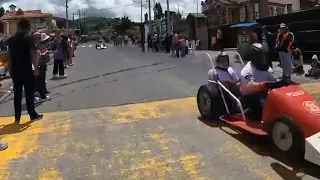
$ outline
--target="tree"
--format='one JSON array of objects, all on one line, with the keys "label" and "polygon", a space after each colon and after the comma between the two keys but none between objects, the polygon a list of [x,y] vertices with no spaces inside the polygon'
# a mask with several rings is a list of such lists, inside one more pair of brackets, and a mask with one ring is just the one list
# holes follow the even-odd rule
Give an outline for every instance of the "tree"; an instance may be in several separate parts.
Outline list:
[{"label": "tree", "polygon": [[120,34],[124,34],[126,31],[127,30],[131,28],[134,24],[128,17],[124,16],[125,17],[122,17],[119,23],[114,26],[115,31],[119,34],[120,32]]},{"label": "tree", "polygon": [[177,17],[178,19],[182,19],[182,14],[181,13],[177,13]]},{"label": "tree", "polygon": [[5,10],[2,6],[0,9],[0,17],[1,17],[5,14]]},{"label": "tree", "polygon": [[154,8],[154,19],[161,19],[165,16],[164,15],[161,4],[159,3],[155,3]]}]

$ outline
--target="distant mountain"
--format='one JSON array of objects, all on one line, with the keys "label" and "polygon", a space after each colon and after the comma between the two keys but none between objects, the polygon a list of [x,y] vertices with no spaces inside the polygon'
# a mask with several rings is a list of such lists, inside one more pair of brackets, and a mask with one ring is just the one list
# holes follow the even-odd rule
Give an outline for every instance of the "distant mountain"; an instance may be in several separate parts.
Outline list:
[{"label": "distant mountain", "polygon": [[[72,28],[80,28],[82,32],[84,31],[88,33],[89,32],[94,32],[107,31],[111,30],[114,25],[120,23],[121,19],[122,18],[114,18],[96,17],[86,17],[85,19],[83,18],[73,20],[69,20],[69,27]],[[58,28],[65,28],[66,24],[66,18],[54,17],[55,20]],[[140,23],[135,23],[136,26],[139,26]],[[79,27],[79,26],[79,21],[81,25],[81,27]],[[86,28],[83,27],[84,23]]]},{"label": "distant mountain", "polygon": [[[64,18],[56,17],[52,18],[56,21],[56,24],[58,28],[65,28],[66,26],[66,19]],[[70,27],[74,27],[73,21],[71,20],[69,20],[69,23],[68,23]]]},{"label": "distant mountain", "polygon": [[[97,27],[102,28],[111,28],[112,26],[120,21],[120,18],[113,18],[95,17],[87,17],[86,19],[82,18],[73,20],[69,20],[69,27],[74,28],[78,28],[79,26],[79,20],[81,25],[83,25],[85,21],[85,25],[89,30],[93,30],[97,28]],[[54,17],[55,20],[58,28],[65,28],[66,24],[66,18]]]}]

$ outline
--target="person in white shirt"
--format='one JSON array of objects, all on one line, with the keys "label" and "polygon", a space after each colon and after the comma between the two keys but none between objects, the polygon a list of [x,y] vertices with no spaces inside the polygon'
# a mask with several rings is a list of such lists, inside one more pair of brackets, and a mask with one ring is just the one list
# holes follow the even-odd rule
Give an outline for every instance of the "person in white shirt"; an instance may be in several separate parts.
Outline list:
[{"label": "person in white shirt", "polygon": [[232,83],[237,83],[239,80],[233,68],[231,66],[230,68],[229,56],[224,52],[220,52],[218,56],[216,58],[216,66],[214,67],[216,71],[217,75],[215,76],[213,72],[215,71],[213,69],[209,70],[208,74],[209,76],[209,80],[213,80],[217,79],[221,81],[221,82]]},{"label": "person in white shirt", "polygon": [[[209,76],[209,80],[219,80],[231,93],[237,97],[241,96],[238,85],[239,79],[236,74],[233,68],[231,66],[230,68],[229,56],[224,52],[220,52],[218,56],[216,58],[216,65],[214,68],[217,74],[214,74],[214,70],[213,69],[209,70],[208,74]],[[230,113],[236,113],[237,111],[237,106],[233,99],[232,99],[230,95],[224,92],[224,96],[226,99]]]}]

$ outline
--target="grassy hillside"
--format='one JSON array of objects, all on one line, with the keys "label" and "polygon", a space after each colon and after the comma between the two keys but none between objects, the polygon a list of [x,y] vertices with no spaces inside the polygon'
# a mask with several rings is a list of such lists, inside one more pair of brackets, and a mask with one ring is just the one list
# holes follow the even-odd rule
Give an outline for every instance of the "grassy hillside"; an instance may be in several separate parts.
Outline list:
[{"label": "grassy hillside", "polygon": [[[70,20],[69,21],[69,27],[75,28],[79,28],[79,22],[80,22],[82,31],[84,31],[84,28],[90,34],[97,34],[102,33],[104,34],[113,31],[112,27],[116,24],[120,23],[121,19],[122,18],[113,18],[95,17],[87,17],[86,19],[82,18],[74,20],[76,21]],[[53,19],[55,19],[59,28],[65,27],[66,22],[65,18],[60,18],[56,17]],[[83,27],[84,23],[86,28]]]}]

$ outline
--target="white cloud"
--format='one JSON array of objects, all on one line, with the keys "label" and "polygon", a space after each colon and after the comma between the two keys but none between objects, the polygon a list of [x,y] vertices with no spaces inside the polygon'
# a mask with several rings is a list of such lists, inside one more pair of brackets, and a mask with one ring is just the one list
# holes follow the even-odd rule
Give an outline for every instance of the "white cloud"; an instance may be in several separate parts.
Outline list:
[{"label": "white cloud", "polygon": [[[69,6],[70,18],[73,12],[78,13],[78,9],[87,9],[87,14],[93,16],[116,17],[123,16],[127,16],[135,21],[140,22],[140,5],[139,0],[134,0],[139,2],[134,5],[133,0],[69,0]],[[6,10],[11,3],[15,5],[23,10],[29,10],[40,9],[44,12],[49,12],[61,17],[65,17],[65,0],[4,0],[0,0],[2,1],[2,5]],[[197,0],[170,0],[170,11],[178,11],[178,9],[185,14],[185,13],[196,12],[196,4]],[[164,12],[166,9],[166,0],[161,0],[155,1],[151,0],[152,7],[154,2],[161,2]],[[148,3],[144,1],[143,15],[144,19],[144,14],[148,12]],[[199,12],[201,11],[200,2],[199,0]],[[152,15],[153,18],[153,12]]]}]

